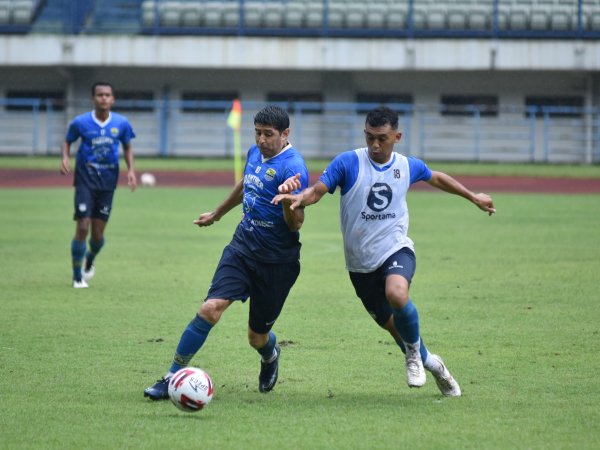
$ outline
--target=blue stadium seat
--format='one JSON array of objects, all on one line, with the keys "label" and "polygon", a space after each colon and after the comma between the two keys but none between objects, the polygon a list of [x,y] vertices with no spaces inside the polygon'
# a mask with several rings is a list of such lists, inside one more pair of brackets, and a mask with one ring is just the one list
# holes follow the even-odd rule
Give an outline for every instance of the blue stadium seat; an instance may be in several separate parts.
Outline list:
[{"label": "blue stadium seat", "polygon": [[198,27],[203,24],[204,16],[204,4],[197,2],[185,2],[181,8],[181,25],[185,27]]},{"label": "blue stadium seat", "polygon": [[249,1],[244,3],[244,21],[245,25],[251,28],[260,28],[263,23],[263,12],[265,8],[265,4],[263,2],[255,1]]},{"label": "blue stadium seat", "polygon": [[454,30],[462,30],[466,29],[467,25],[467,13],[463,5],[450,5],[447,11],[447,25],[449,29]]},{"label": "blue stadium seat", "polygon": [[532,30],[541,31],[547,30],[549,27],[549,22],[548,7],[543,5],[534,5],[530,11],[530,27]]},{"label": "blue stadium seat", "polygon": [[13,0],[11,7],[11,22],[15,25],[29,25],[33,17],[34,9],[35,4],[33,0]]},{"label": "blue stadium seat", "polygon": [[389,5],[386,22],[385,26],[389,29],[407,29],[407,23],[408,9],[406,5],[397,3],[393,3]]},{"label": "blue stadium seat", "polygon": [[291,3],[285,8],[284,15],[284,21],[285,27],[290,28],[299,28],[303,27],[304,23],[304,19],[305,7],[304,3],[298,2]]},{"label": "blue stadium seat", "polygon": [[269,2],[271,3],[266,3],[263,18],[263,23],[265,27],[270,28],[278,28],[282,27],[284,23],[283,16],[283,5],[280,3]]},{"label": "blue stadium seat", "polygon": [[181,2],[177,1],[167,1],[159,4],[160,25],[168,27],[176,27],[180,25],[181,9]]},{"label": "blue stadium seat", "polygon": [[339,2],[332,3],[329,4],[327,20],[328,20],[328,26],[331,28],[342,28],[344,25],[344,17],[345,13],[346,5]]},{"label": "blue stadium seat", "polygon": [[222,2],[215,1],[205,2],[204,25],[207,28],[218,28],[222,26],[222,19],[223,11],[224,7]]},{"label": "blue stadium seat", "polygon": [[309,28],[320,28],[323,23],[323,3],[317,0],[315,1],[311,1],[306,3],[305,27]]},{"label": "blue stadium seat", "polygon": [[427,9],[426,18],[426,25],[428,29],[444,29],[447,27],[446,20],[446,9],[439,6],[433,5],[432,7]]},{"label": "blue stadium seat", "polygon": [[348,6],[346,11],[345,20],[345,27],[352,29],[360,29],[364,28],[365,24],[366,13],[367,9],[364,3],[351,2]]},{"label": "blue stadium seat", "polygon": [[8,1],[1,1],[0,4],[0,26],[8,25],[10,22],[10,5]]},{"label": "blue stadium seat", "polygon": [[365,13],[366,17],[365,20],[365,24],[366,28],[375,29],[380,29],[384,28],[386,20],[387,7],[382,4],[371,4],[367,9]]}]

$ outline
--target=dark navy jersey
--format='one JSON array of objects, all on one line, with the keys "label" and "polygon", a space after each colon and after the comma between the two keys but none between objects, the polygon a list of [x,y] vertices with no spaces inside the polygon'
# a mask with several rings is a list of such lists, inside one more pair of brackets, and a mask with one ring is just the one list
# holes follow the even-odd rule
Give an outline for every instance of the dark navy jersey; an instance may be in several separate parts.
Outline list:
[{"label": "dark navy jersey", "polygon": [[243,188],[243,217],[234,234],[231,246],[245,256],[262,262],[273,263],[298,261],[300,251],[299,232],[290,231],[284,219],[282,205],[274,205],[270,202],[278,193],[278,186],[290,177],[300,173],[301,190],[308,186],[309,178],[308,171],[302,156],[290,145],[286,146],[279,154],[263,162],[259,148],[255,145],[249,149],[244,173]]},{"label": "dark navy jersey", "polygon": [[113,190],[117,187],[119,167],[119,143],[126,145],[136,136],[126,117],[111,111],[108,118],[104,123],[97,120],[93,111],[78,116],[73,120],[68,129],[65,140],[70,144],[81,138],[81,140],[77,155],[74,185],[84,184],[91,190]]}]

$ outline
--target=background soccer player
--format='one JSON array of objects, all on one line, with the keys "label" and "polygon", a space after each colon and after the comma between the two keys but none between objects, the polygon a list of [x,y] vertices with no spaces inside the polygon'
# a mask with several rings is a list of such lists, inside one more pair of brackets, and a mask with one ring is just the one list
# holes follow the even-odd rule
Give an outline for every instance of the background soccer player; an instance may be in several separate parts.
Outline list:
[{"label": "background soccer player", "polygon": [[408,383],[409,387],[422,387],[426,382],[425,367],[432,373],[441,392],[447,396],[461,396],[461,389],[439,356],[429,353],[420,336],[418,311],[409,297],[409,287],[416,268],[416,260],[413,241],[407,235],[409,222],[406,195],[410,185],[422,180],[439,189],[462,196],[490,215],[495,212],[491,196],[481,193],[475,194],[447,174],[430,170],[423,161],[394,152],[394,145],[400,141],[401,134],[398,130],[398,114],[387,107],[380,107],[368,112],[364,130],[367,147],[342,153],[333,160],[315,184],[297,195],[289,195],[300,186],[296,176],[287,180],[279,189],[282,194],[275,197],[272,203],[291,202],[290,210],[318,202],[327,192],[332,193],[340,186],[341,200],[341,224],[347,269],[352,283],[365,308],[378,324],[392,335],[405,354]]},{"label": "background soccer player", "polygon": [[[105,82],[96,82],[92,87],[92,99],[94,110],[76,117],[69,126],[62,148],[62,159],[60,170],[63,175],[71,174],[70,151],[71,144],[77,140],[82,139],[77,154],[74,179],[75,193],[74,203],[76,226],[75,234],[71,246],[74,288],[88,288],[87,282],[95,274],[94,259],[104,245],[104,231],[111,212],[114,193],[117,186],[119,171],[119,143],[123,144],[124,156],[128,168],[127,177],[131,191],[135,190],[137,183],[134,167],[134,158],[131,140],[136,135],[126,117],[110,111],[115,101],[112,85]],[[89,247],[86,254],[86,239],[91,229]],[[85,257],[85,267],[82,266]]]},{"label": "background soccer player", "polygon": [[249,344],[261,355],[261,368],[259,376],[259,392],[267,392],[272,390],[278,378],[278,363],[280,352],[275,335],[271,330],[281,312],[289,292],[300,272],[300,252],[299,231],[305,218],[302,207],[291,211],[287,202],[282,205],[272,205],[271,200],[278,191],[278,186],[291,176],[297,174],[297,190],[308,186],[308,171],[301,155],[287,140],[290,132],[288,115],[281,107],[267,106],[256,114],[254,118],[256,144],[249,149],[243,178],[224,201],[214,211],[201,214],[194,223],[201,227],[212,225],[237,205],[243,204],[243,217],[236,229],[232,241],[226,246],[214,275],[207,295],[197,314],[184,331],[177,347],[171,367],[166,376],[144,391],[144,395],[154,400],[168,399],[168,380],[178,370],[186,366],[204,343],[211,329],[219,320],[226,309],[235,301],[245,302],[250,297],[248,329]]}]

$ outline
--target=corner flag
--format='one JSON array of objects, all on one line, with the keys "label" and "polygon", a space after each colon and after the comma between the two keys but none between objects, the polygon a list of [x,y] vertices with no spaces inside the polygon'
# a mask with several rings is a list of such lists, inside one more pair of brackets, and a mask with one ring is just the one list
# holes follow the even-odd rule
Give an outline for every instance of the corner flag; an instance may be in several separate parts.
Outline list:
[{"label": "corner flag", "polygon": [[233,102],[232,108],[227,118],[227,125],[233,130],[234,146],[234,176],[236,185],[241,179],[242,172],[241,161],[241,141],[240,134],[242,109],[241,102],[236,98]]}]

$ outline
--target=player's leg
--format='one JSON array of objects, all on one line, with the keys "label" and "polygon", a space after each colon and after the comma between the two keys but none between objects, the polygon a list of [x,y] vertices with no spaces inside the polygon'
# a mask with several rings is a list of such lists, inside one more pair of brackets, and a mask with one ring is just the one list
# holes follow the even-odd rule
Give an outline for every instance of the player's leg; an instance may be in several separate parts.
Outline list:
[{"label": "player's leg", "polygon": [[91,232],[89,242],[89,247],[86,253],[85,260],[85,266],[83,272],[83,279],[86,281],[90,280],[95,274],[95,269],[94,262],[97,255],[105,244],[104,233],[107,224],[111,213],[114,191],[96,191],[94,194],[94,205],[92,213],[91,226]]},{"label": "player's leg", "polygon": [[244,269],[244,261],[228,247],[226,247],[214,275],[206,298],[196,315],[183,332],[177,347],[170,367],[166,375],[152,386],[144,390],[144,395],[154,400],[160,400],[168,398],[168,380],[178,370],[188,365],[191,360],[203,345],[211,329],[220,319],[223,313],[235,299],[245,301],[249,295],[247,274]]},{"label": "player's leg", "polygon": [[73,277],[73,288],[87,288],[88,286],[82,275],[83,263],[86,250],[86,241],[90,227],[93,201],[91,192],[84,186],[77,186],[75,190],[74,201],[74,219],[76,223],[75,233],[71,243],[71,253]]},{"label": "player's leg", "polygon": [[259,375],[259,392],[270,392],[274,387],[278,378],[279,359],[281,351],[275,333],[271,330],[282,310],[288,295],[300,272],[300,263],[296,261],[290,263],[272,264],[256,263],[252,268],[255,275],[252,280],[250,299],[248,338],[250,345],[257,350],[261,357],[261,369]]},{"label": "player's leg", "polygon": [[405,345],[405,355],[408,383],[409,387],[422,387],[426,381],[426,375],[422,361],[418,312],[414,304],[409,299],[409,286],[416,269],[416,259],[413,251],[407,248],[403,248],[388,258],[382,266],[385,278],[385,296],[393,311],[394,324]]},{"label": "player's leg", "polygon": [[[421,360],[425,369],[429,371],[433,376],[437,386],[442,394],[446,396],[453,397],[461,396],[461,388],[447,368],[440,356],[430,352],[425,345],[421,336],[420,341],[420,350]],[[390,309],[388,320],[382,326],[395,340],[397,344],[401,349],[404,354],[406,354],[406,348],[402,339],[394,324],[393,312]]]}]

